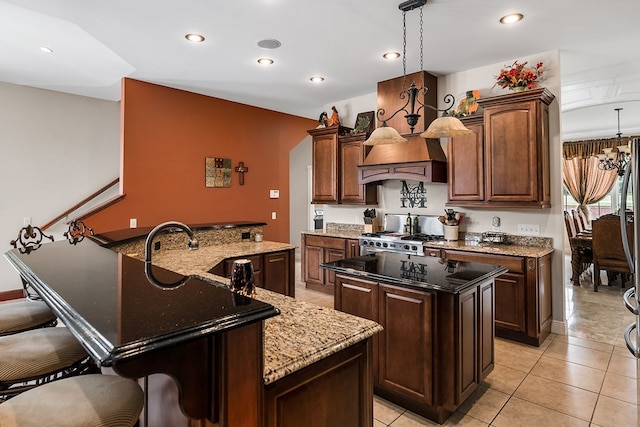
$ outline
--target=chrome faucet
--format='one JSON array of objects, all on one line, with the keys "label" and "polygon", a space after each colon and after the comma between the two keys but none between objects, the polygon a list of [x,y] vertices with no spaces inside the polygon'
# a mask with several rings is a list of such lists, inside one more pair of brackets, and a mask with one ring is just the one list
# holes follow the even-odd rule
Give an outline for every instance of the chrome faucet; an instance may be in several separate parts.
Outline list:
[{"label": "chrome faucet", "polygon": [[193,231],[186,225],[182,223],[174,221],[169,221],[158,225],[149,233],[146,239],[145,246],[145,263],[150,263],[152,255],[152,242],[156,234],[165,229],[172,228],[177,228],[182,230],[186,232],[189,238],[188,245],[189,250],[196,250],[199,248],[199,244],[197,240],[194,236]]}]

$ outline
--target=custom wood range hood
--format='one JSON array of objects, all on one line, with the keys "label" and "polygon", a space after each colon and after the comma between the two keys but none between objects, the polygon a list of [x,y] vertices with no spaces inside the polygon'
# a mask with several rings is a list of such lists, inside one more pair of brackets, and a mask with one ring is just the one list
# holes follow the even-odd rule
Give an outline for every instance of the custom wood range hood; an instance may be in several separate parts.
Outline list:
[{"label": "custom wood range hood", "polygon": [[[421,138],[419,134],[426,130],[428,126],[436,117],[436,111],[426,108],[423,109],[416,125],[415,130],[411,131],[403,114],[399,114],[387,121],[387,125],[395,129],[409,141],[405,143],[373,146],[362,163],[358,167],[358,180],[360,184],[364,184],[393,179],[404,180],[412,180],[426,182],[447,182],[447,172],[446,157],[438,140]],[[398,96],[411,82],[415,82],[417,86],[430,88],[426,93],[420,92],[418,96],[421,104],[437,105],[437,78],[425,71],[420,71],[415,73],[379,82],[377,88],[377,107],[384,110],[390,114],[403,106],[404,100]]]},{"label": "custom wood range hood", "polygon": [[372,147],[362,164],[358,165],[359,173],[359,183],[364,184],[392,179],[403,180],[413,180],[417,181],[447,183],[447,175],[446,157],[438,140],[421,138],[416,134],[410,136],[402,135],[409,140],[405,143],[385,145],[377,145]]}]

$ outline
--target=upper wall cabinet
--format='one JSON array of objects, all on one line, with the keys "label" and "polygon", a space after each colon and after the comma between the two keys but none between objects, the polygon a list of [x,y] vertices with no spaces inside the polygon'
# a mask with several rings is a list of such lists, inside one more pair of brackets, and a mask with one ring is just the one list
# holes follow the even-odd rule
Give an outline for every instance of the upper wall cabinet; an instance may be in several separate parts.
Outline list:
[{"label": "upper wall cabinet", "polygon": [[549,106],[555,97],[545,87],[512,94],[477,100],[483,110],[482,122],[476,121],[471,117],[465,120],[472,130],[477,131],[476,135],[452,138],[448,147],[449,157],[449,204],[454,206],[550,208],[549,129]]},{"label": "upper wall cabinet", "polygon": [[373,184],[362,185],[358,183],[358,170],[357,165],[362,163],[370,147],[362,145],[366,138],[365,134],[349,136],[350,128],[337,126],[309,130],[308,132],[312,137],[312,204],[345,204],[374,205],[378,203],[377,196],[377,186]]}]

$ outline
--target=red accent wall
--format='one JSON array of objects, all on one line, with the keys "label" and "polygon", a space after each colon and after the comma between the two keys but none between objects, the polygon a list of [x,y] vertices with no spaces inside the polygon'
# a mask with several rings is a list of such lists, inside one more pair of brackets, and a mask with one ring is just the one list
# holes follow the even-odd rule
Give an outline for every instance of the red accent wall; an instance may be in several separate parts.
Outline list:
[{"label": "red accent wall", "polygon": [[[126,196],[122,201],[85,219],[85,223],[99,233],[128,228],[130,218],[137,218],[138,226],[154,226],[164,221],[173,220],[194,224],[212,222],[239,221],[265,221],[264,236],[266,240],[289,242],[289,151],[308,136],[306,131],[318,124],[313,120],[130,79],[124,79],[121,112],[121,190]],[[245,175],[245,185],[239,186],[239,174],[232,171],[232,185],[228,188],[205,188],[205,157],[231,158],[234,169],[241,160],[249,170]],[[269,199],[269,189],[279,189],[280,199]],[[271,220],[271,214],[277,212],[277,219]]]}]

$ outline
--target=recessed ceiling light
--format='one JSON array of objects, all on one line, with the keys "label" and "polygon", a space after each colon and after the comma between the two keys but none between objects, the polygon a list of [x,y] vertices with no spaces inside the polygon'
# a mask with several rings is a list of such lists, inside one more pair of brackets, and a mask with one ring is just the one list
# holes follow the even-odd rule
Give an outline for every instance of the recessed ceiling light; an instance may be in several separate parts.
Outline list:
[{"label": "recessed ceiling light", "polygon": [[257,45],[262,48],[267,49],[275,49],[280,47],[281,46],[281,42],[275,39],[265,39],[257,42]]},{"label": "recessed ceiling light", "polygon": [[188,33],[190,34],[186,34],[185,37],[186,39],[192,42],[198,42],[196,43],[202,42],[206,39],[205,38],[203,35],[194,33]]},{"label": "recessed ceiling light", "polygon": [[272,59],[268,58],[261,58],[256,61],[261,65],[270,65],[274,63],[274,62]]},{"label": "recessed ceiling light", "polygon": [[517,22],[523,19],[523,15],[519,13],[512,13],[514,14],[509,14],[504,16],[500,19],[500,23],[505,24],[509,24]]},{"label": "recessed ceiling light", "polygon": [[383,54],[383,58],[389,60],[397,59],[402,55],[398,52],[387,52]]},{"label": "recessed ceiling light", "polygon": [[40,49],[42,52],[49,53],[53,53],[53,50],[50,48],[45,46],[41,46]]},{"label": "recessed ceiling light", "polygon": [[314,76],[310,78],[310,81],[315,83],[319,83],[324,81],[325,80],[324,77],[320,76]]}]

